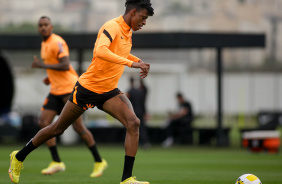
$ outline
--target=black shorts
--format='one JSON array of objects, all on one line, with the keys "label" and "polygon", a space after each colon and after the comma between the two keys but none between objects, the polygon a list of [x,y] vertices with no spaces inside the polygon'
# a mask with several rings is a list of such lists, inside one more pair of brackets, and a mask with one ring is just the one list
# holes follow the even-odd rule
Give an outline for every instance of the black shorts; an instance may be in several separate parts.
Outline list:
[{"label": "black shorts", "polygon": [[45,100],[43,105],[41,109],[43,111],[45,109],[52,110],[56,111],[58,115],[60,114],[65,104],[63,100],[66,97],[70,96],[70,93],[62,95],[54,95],[50,93],[49,93],[46,99]]},{"label": "black shorts", "polygon": [[70,101],[79,106],[85,110],[86,110],[89,108],[94,108],[96,105],[98,109],[103,110],[102,105],[108,100],[118,95],[123,93],[117,88],[114,89],[108,92],[102,94],[98,94],[87,89],[80,85],[79,82],[77,82],[71,95],[69,99],[69,101]]}]

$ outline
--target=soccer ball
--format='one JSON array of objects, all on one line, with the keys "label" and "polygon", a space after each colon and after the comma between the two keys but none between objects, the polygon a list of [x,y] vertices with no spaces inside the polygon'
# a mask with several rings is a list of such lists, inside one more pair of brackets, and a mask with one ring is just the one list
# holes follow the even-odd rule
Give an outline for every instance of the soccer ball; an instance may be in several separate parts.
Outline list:
[{"label": "soccer ball", "polygon": [[262,183],[258,177],[252,174],[245,174],[241,176],[236,180],[235,184],[262,184]]}]

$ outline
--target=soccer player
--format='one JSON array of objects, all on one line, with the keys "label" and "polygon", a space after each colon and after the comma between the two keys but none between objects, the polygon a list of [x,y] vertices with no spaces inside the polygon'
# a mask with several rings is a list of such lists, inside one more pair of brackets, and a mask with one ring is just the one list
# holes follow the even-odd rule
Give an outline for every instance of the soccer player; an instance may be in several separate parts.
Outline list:
[{"label": "soccer player", "polygon": [[85,73],[80,76],[69,99],[66,103],[58,119],[52,124],[42,129],[19,151],[15,151],[11,153],[10,160],[9,176],[14,183],[19,183],[20,172],[23,166],[23,162],[28,154],[48,140],[56,136],[61,134],[78,118],[89,108],[94,108],[95,106],[111,115],[121,122],[126,127],[125,148],[125,154],[124,167],[121,182],[121,184],[128,184],[132,183],[139,184],[147,184],[150,182],[141,182],[132,177],[132,173],[134,162],[138,147],[140,120],[136,117],[131,104],[127,97],[117,88],[118,82],[126,66],[133,68],[141,68],[140,77],[144,78],[149,74],[150,65],[144,62],[140,59],[130,54],[132,43],[132,33],[131,29],[134,31],[140,30],[146,23],[148,16],[152,16],[154,13],[150,0],[127,0],[125,4],[126,9],[124,14],[105,23],[99,31],[93,52],[93,57],[92,62]]},{"label": "soccer player", "polygon": [[[35,55],[32,65],[33,68],[39,68],[46,69],[48,77],[46,77],[43,81],[46,85],[50,85],[50,92],[43,105],[39,119],[39,126],[42,128],[49,126],[56,115],[60,114],[72,91],[78,78],[77,74],[70,63],[69,56],[69,50],[65,41],[59,36],[53,33],[53,27],[49,17],[43,16],[38,20],[38,30],[43,40],[41,46],[41,57],[44,61],[44,63],[40,62],[38,58]],[[79,134],[90,150],[95,160],[93,172],[89,175],[92,177],[97,177],[101,175],[103,171],[107,166],[107,162],[101,158],[96,147],[96,144],[92,134],[85,126],[82,121],[82,117],[81,116],[72,124],[75,131]],[[45,142],[46,143],[52,156],[53,161],[49,165],[47,168],[42,170],[41,173],[46,175],[50,175],[60,171],[65,171],[65,164],[61,160],[58,153],[56,145],[56,138],[54,137]]]}]

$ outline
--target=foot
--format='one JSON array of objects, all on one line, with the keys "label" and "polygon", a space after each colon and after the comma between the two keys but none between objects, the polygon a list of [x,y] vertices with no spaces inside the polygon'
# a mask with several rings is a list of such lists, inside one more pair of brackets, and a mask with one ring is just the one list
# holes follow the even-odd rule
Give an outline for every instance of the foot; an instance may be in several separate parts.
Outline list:
[{"label": "foot", "polygon": [[96,162],[94,163],[94,167],[93,171],[90,175],[90,177],[98,177],[102,175],[104,170],[108,167],[108,165],[105,159],[102,159],[102,162]]},{"label": "foot", "polygon": [[10,155],[10,166],[8,171],[10,178],[13,183],[18,183],[19,181],[20,173],[23,168],[23,162],[16,160],[18,159],[14,156],[19,152],[17,151],[13,151]]},{"label": "foot", "polygon": [[122,184],[149,184],[149,182],[145,181],[138,181],[137,182],[136,177],[131,177],[119,183]]},{"label": "foot", "polygon": [[172,146],[174,141],[175,140],[171,137],[168,137],[167,140],[166,138],[164,142],[163,140],[162,147],[166,148]]},{"label": "foot", "polygon": [[64,171],[65,171],[66,168],[64,163],[62,162],[58,162],[52,161],[47,168],[43,169],[41,172],[42,174],[47,175],[51,175],[57,172]]}]

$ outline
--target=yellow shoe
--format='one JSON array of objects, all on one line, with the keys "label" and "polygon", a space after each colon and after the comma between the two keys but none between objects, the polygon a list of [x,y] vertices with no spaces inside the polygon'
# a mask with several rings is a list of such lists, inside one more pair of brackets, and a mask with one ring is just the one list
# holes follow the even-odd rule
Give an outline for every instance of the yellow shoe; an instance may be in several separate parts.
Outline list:
[{"label": "yellow shoe", "polygon": [[47,175],[51,175],[57,172],[61,171],[65,171],[66,168],[64,163],[62,162],[58,162],[52,161],[47,168],[43,169],[41,172],[42,174]]},{"label": "yellow shoe", "polygon": [[14,156],[19,152],[17,151],[13,151],[10,155],[10,166],[8,171],[10,178],[13,183],[18,183],[19,181],[20,173],[23,168],[23,162],[16,160],[18,159]]},{"label": "yellow shoe", "polygon": [[119,183],[122,184],[149,184],[149,182],[145,181],[138,181],[137,182],[136,177],[131,177],[127,179],[122,182]]},{"label": "yellow shoe", "polygon": [[93,171],[90,175],[90,177],[98,177],[102,175],[104,170],[108,167],[108,165],[105,159],[102,159],[102,162],[96,162],[94,163],[94,167]]}]

